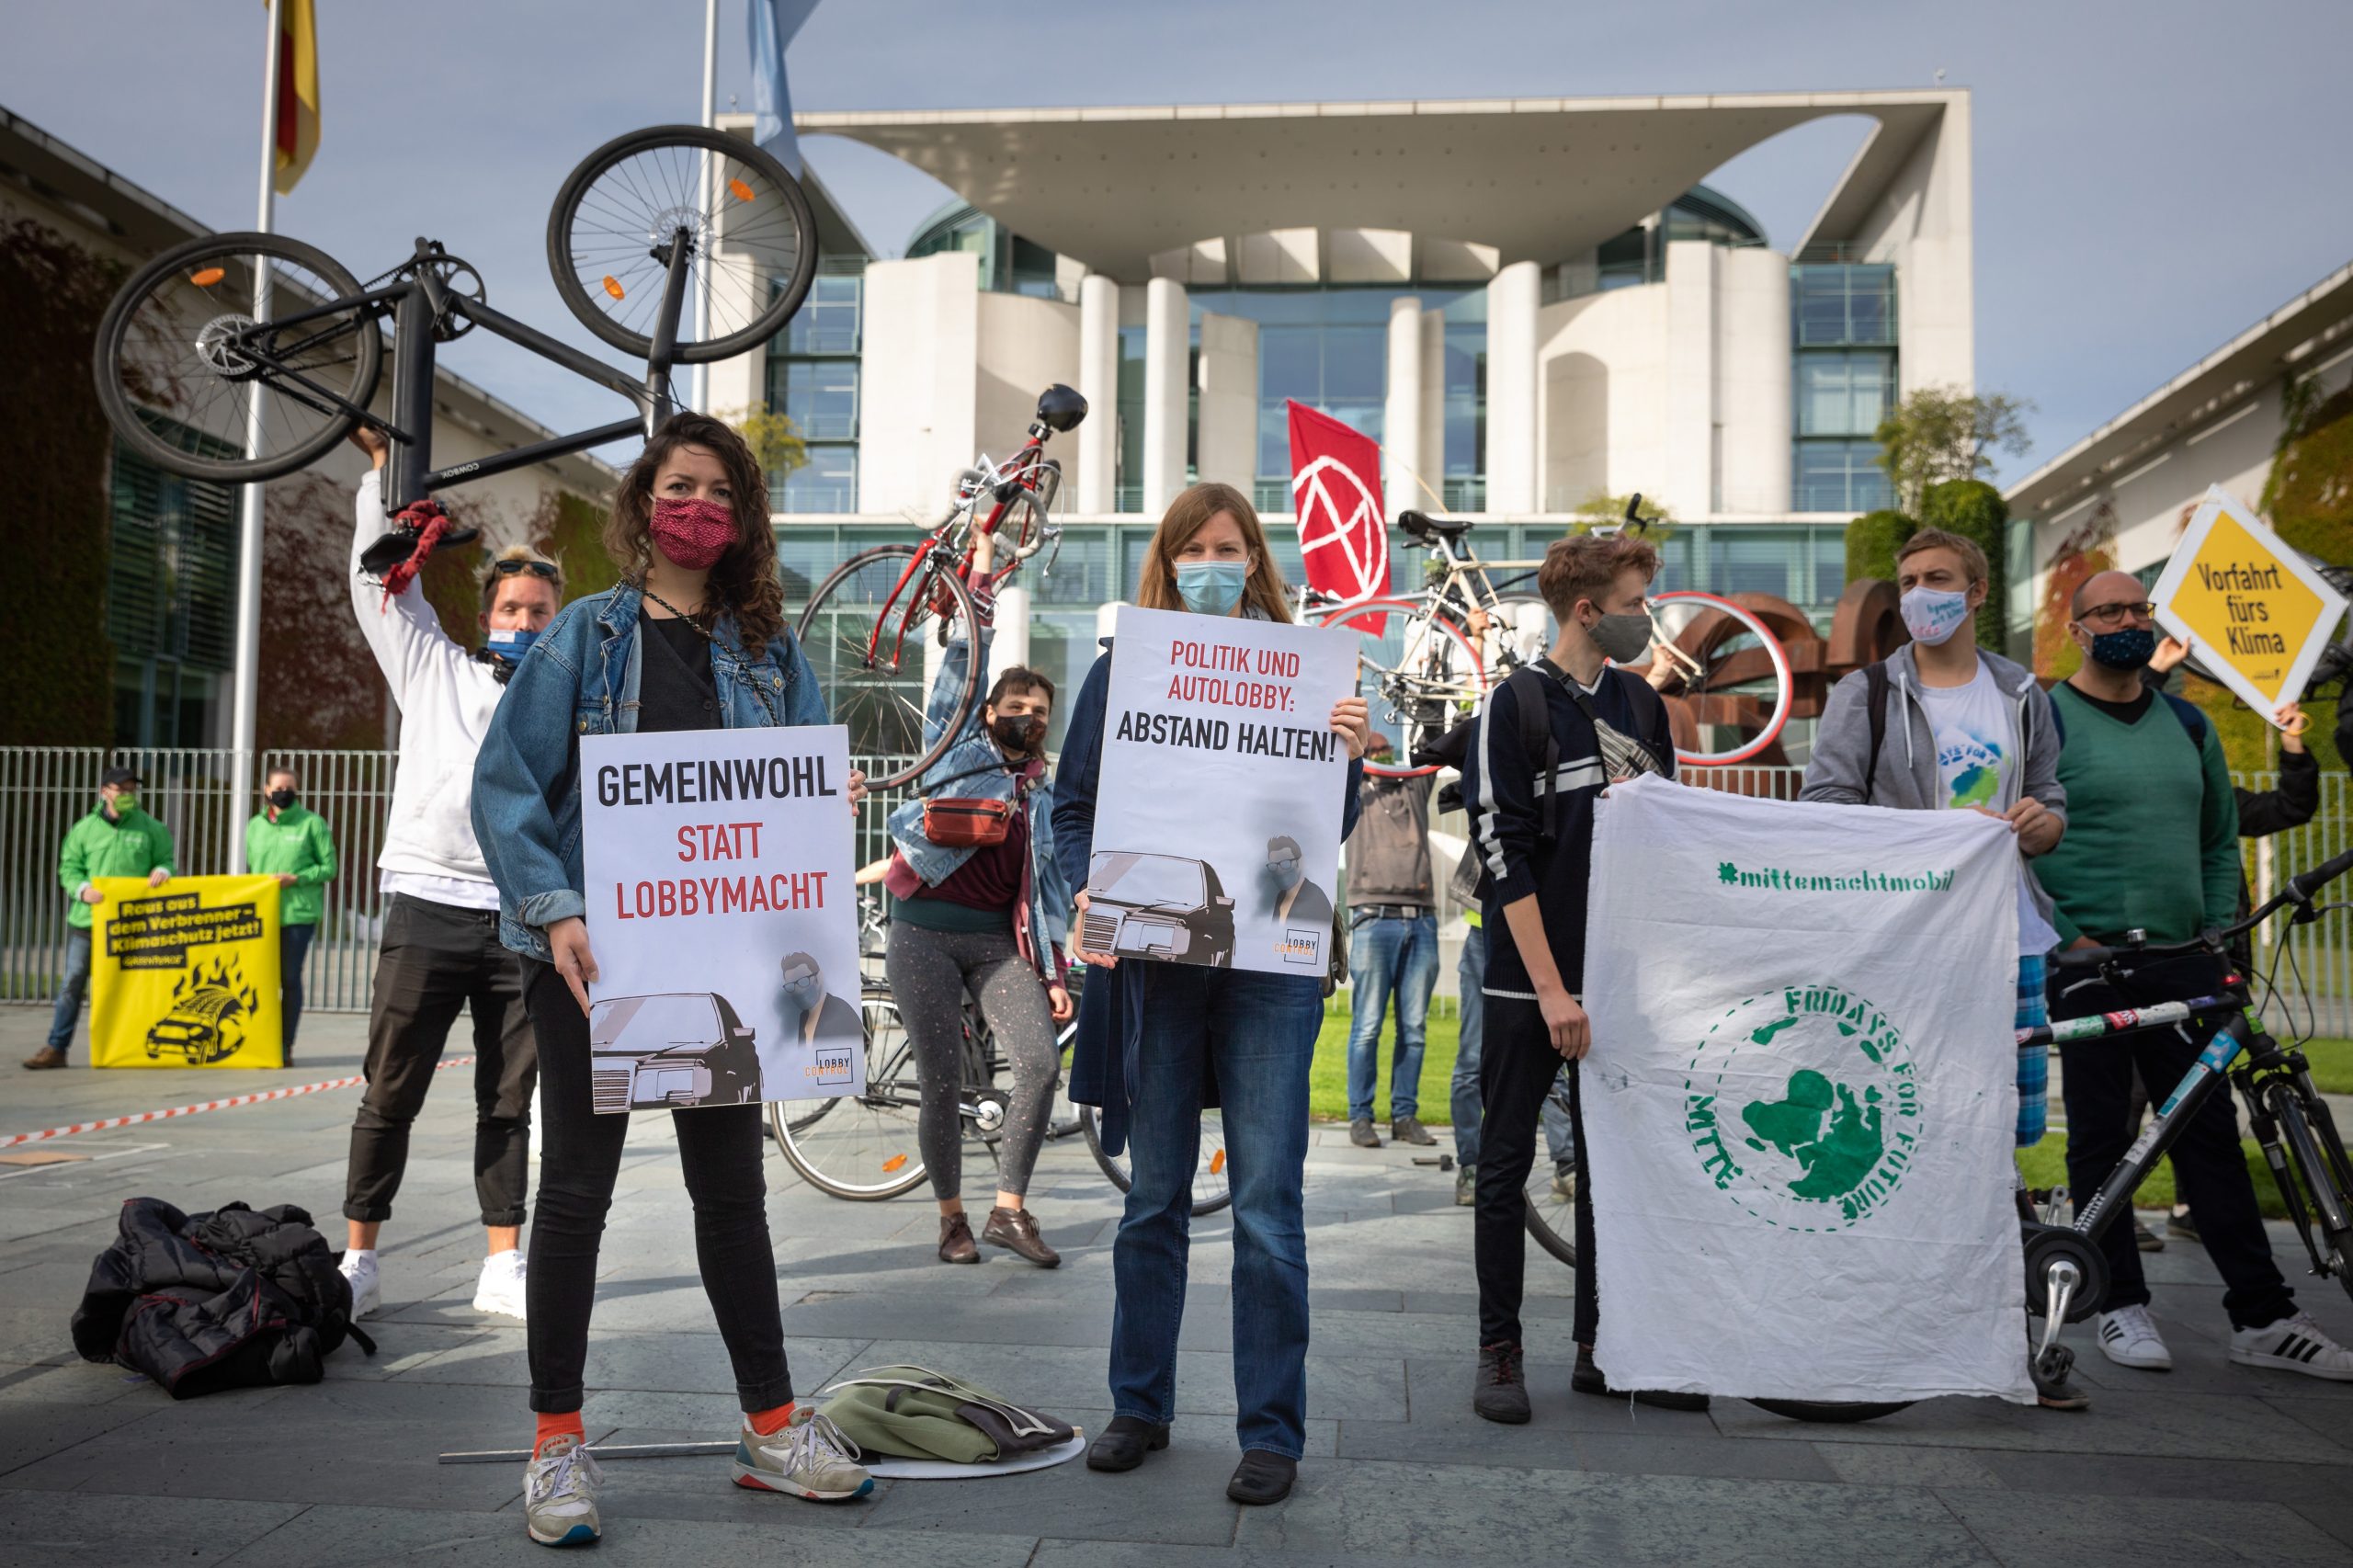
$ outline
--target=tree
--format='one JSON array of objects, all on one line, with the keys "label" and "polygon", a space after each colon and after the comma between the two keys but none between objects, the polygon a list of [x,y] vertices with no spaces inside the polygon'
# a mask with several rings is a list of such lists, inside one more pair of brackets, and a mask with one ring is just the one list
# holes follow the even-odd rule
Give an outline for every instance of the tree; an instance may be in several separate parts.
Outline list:
[{"label": "tree", "polygon": [[1881,509],[1856,518],[1847,526],[1845,535],[1845,576],[1847,583],[1871,579],[1893,581],[1896,576],[1895,552],[1919,526],[1911,517],[1898,511]]},{"label": "tree", "polygon": [[1946,385],[1919,388],[1902,400],[1879,425],[1874,435],[1882,450],[1876,460],[1888,473],[1899,509],[1918,516],[1927,487],[1943,481],[1976,479],[1992,471],[1995,448],[2020,456],[2031,447],[2021,419],[2033,403],[1997,393],[1982,396]]},{"label": "tree", "polygon": [[1980,646],[2005,652],[2007,637],[2006,503],[1995,486],[1976,479],[1956,479],[1931,485],[1923,495],[1922,525],[1940,528],[1973,541],[1985,555],[1988,568],[1987,595],[1976,617],[1975,635]]},{"label": "tree", "polygon": [[762,404],[722,413],[719,417],[736,430],[745,439],[770,483],[775,484],[809,460],[805,443],[791,417]]},{"label": "tree", "polygon": [[[1574,509],[1572,532],[1586,534],[1616,529],[1625,522],[1629,503],[1635,497],[1626,494],[1608,494],[1597,490]],[[1636,517],[1644,526],[1643,536],[1655,542],[1671,535],[1675,519],[1667,508],[1646,496],[1641,499]]]}]

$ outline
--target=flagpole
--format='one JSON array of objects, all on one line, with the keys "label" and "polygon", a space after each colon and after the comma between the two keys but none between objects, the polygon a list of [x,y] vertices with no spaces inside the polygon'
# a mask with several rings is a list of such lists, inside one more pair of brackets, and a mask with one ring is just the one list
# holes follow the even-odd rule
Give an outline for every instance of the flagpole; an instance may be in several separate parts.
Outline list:
[{"label": "flagpole", "polygon": [[[707,128],[715,127],[716,100],[717,35],[720,0],[706,0],[706,22],[700,124]],[[695,291],[695,336],[698,343],[708,338],[713,255],[699,257],[700,278]],[[701,413],[710,413],[709,399],[710,369],[707,362],[694,368],[694,406]],[[712,192],[715,171],[715,157],[706,151],[701,159],[700,183],[705,212],[713,210]],[[710,243],[714,253],[718,243],[715,222]]]},{"label": "flagpole", "polygon": [[[253,795],[257,698],[257,676],[265,486],[256,481],[243,489],[239,536],[231,771],[227,869],[233,875],[246,870],[244,835],[236,826],[237,816]],[[283,0],[268,0],[257,230],[267,234],[272,230]],[[257,378],[250,386],[245,449],[248,460],[259,456],[264,437],[264,381]],[[254,321],[267,320],[271,281],[265,259],[256,257]]]}]

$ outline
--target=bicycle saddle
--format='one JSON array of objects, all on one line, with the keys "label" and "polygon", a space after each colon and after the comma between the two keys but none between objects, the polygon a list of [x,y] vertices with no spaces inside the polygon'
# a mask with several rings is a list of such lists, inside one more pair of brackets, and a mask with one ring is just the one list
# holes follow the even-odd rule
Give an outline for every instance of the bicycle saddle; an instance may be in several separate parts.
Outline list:
[{"label": "bicycle saddle", "polygon": [[1472,529],[1473,523],[1468,518],[1434,518],[1417,510],[1407,510],[1401,513],[1397,520],[1400,528],[1411,538],[1426,541],[1434,538],[1459,539]]},{"label": "bicycle saddle", "polygon": [[[363,551],[360,558],[363,574],[370,577],[381,578],[394,566],[412,557],[420,536],[419,530],[413,526],[401,525],[389,529]],[[438,542],[438,547],[454,547],[472,542],[480,535],[477,528],[453,526],[442,534]]]},{"label": "bicycle saddle", "polygon": [[1037,405],[1036,419],[1054,432],[1066,432],[1074,427],[1083,420],[1089,409],[1086,398],[1073,388],[1056,382],[1041,393]]}]

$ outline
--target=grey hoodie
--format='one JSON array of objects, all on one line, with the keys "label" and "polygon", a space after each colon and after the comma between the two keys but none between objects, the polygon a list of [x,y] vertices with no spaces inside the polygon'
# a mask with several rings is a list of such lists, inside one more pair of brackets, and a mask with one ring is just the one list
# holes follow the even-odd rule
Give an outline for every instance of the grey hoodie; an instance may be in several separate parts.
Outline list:
[{"label": "grey hoodie", "polygon": [[[1809,801],[1864,803],[1905,810],[1938,809],[1945,804],[1932,728],[1923,704],[1914,647],[1907,643],[1889,656],[1886,724],[1876,770],[1867,784],[1864,774],[1870,752],[1867,671],[1856,670],[1835,686],[1820,720],[1800,800]],[[1980,649],[1979,657],[2012,706],[2012,742],[2023,766],[2008,771],[1994,809],[2006,811],[2020,798],[2021,790],[2064,820],[2067,796],[2057,777],[2061,742],[2049,699],[2029,671],[2013,661]],[[2031,898],[2045,920],[2052,920],[2052,903],[2032,874],[2029,862],[2027,882]]]}]

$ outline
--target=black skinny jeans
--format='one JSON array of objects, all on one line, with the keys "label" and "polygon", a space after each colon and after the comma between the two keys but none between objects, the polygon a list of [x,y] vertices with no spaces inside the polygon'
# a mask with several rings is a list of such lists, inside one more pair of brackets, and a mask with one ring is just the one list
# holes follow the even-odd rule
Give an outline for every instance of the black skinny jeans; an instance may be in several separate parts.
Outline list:
[{"label": "black skinny jeans", "polygon": [[[584,1372],[600,1241],[614,1190],[631,1115],[593,1111],[587,1020],[561,975],[549,964],[525,959],[525,1001],[539,1041],[543,1128],[540,1179],[526,1280],[531,1410],[540,1414],[578,1412],[585,1399]],[[784,1346],[774,1258],[765,1209],[763,1107],[759,1104],[673,1110],[681,1169],[691,1199],[699,1272],[733,1370],[741,1409],[754,1413],[785,1404],[794,1398]]]},{"label": "black skinny jeans", "polygon": [[[1542,1106],[1564,1062],[1552,1047],[1537,1002],[1483,995],[1472,1000],[1483,1007],[1481,1083],[1484,1110],[1480,1128],[1474,1215],[1474,1261],[1479,1300],[1481,1346],[1520,1344],[1526,1252],[1525,1186],[1537,1150]],[[1569,1074],[1571,1118],[1575,1142],[1574,1244],[1578,1253],[1573,1332],[1578,1345],[1592,1345],[1597,1327],[1591,1182],[1587,1168],[1577,1071]]]},{"label": "black skinny jeans", "polygon": [[[2180,1189],[2197,1193],[2195,1217],[2201,1242],[2226,1285],[2222,1303],[2234,1328],[2263,1327],[2294,1312],[2293,1296],[2273,1257],[2241,1144],[2234,1102],[2227,1083],[2215,1087],[2169,1150]],[[2063,1086],[2068,1125],[2067,1179],[2077,1204],[2087,1203],[2117,1166],[2137,1131],[2131,1106],[2135,1065],[2155,1105],[2162,1105],[2195,1062],[2204,1042],[2176,1028],[2062,1044]],[[2149,967],[2126,994],[2100,981],[2054,973],[2050,984],[2050,1013],[2054,1021],[2215,993],[2220,979],[2210,961],[2199,960]],[[2151,1301],[2129,1212],[2115,1215],[2099,1240],[2110,1271],[2105,1312]]]}]

